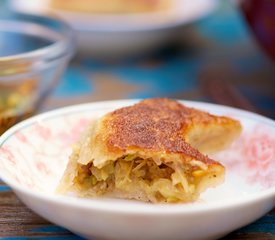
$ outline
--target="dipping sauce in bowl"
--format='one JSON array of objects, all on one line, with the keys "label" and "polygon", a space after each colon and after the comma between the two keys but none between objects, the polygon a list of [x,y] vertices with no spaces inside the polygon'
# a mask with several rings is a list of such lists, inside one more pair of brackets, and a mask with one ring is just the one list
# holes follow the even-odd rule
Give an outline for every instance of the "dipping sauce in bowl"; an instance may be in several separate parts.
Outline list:
[{"label": "dipping sauce in bowl", "polygon": [[[17,80],[15,79],[11,81],[0,81],[0,135],[8,128],[17,122],[31,115],[34,110],[34,103],[38,97],[38,87],[37,78],[33,77],[21,78]],[[27,64],[19,63],[13,63],[14,68],[10,68],[6,66],[0,66],[0,77],[16,74],[18,74],[27,70]]]},{"label": "dipping sauce in bowl", "polygon": [[21,14],[3,18],[0,18],[0,134],[17,122],[29,116],[36,111],[45,98],[54,87],[67,64],[73,54],[73,35],[71,29],[64,23],[54,18],[26,15]]}]

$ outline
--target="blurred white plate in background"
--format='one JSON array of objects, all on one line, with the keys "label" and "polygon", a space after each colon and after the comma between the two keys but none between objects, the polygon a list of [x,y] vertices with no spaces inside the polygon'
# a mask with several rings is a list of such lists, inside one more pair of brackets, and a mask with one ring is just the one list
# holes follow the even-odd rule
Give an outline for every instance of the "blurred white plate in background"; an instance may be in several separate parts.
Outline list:
[{"label": "blurred white plate in background", "polygon": [[40,14],[44,15],[51,14],[55,14],[69,23],[77,32],[78,50],[82,53],[97,57],[122,57],[134,55],[138,55],[155,50],[161,46],[176,38],[180,30],[185,26],[210,14],[216,8],[218,0],[175,0],[175,6],[167,11],[159,12],[129,14],[93,14],[77,12],[56,10],[49,8],[49,0],[42,0],[38,1],[32,0],[11,0],[10,4],[13,10],[21,13]]}]

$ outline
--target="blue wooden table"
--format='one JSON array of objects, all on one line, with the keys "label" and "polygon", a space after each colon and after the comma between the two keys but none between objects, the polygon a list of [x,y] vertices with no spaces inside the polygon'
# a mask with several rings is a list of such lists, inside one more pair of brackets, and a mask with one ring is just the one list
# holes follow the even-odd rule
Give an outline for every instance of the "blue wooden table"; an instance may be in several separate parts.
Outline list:
[{"label": "blue wooden table", "polygon": [[[161,97],[168,97],[192,100],[208,101],[235,106],[257,112],[275,119],[275,64],[265,56],[251,34],[238,10],[227,2],[222,1],[218,10],[205,19],[189,26],[188,35],[179,36],[178,42],[171,46],[167,46],[150,56],[126,59],[119,61],[98,61],[90,57],[77,56],[71,63],[54,91],[45,102],[40,111],[43,111],[67,105],[93,101],[128,98]],[[52,224],[41,218],[25,207],[20,202],[5,184],[0,183],[0,236],[6,239],[46,238],[51,239],[80,239],[68,231]],[[250,225],[236,231],[223,239],[275,239],[275,212],[274,210]],[[216,86],[228,93],[222,95],[217,93]],[[2,12],[5,7],[0,5]]]}]

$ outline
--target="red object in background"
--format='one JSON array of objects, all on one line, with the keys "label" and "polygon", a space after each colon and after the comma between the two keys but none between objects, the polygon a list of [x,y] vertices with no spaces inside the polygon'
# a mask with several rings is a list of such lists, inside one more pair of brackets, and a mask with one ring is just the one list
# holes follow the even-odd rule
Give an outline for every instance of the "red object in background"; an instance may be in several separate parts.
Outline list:
[{"label": "red object in background", "polygon": [[243,12],[246,19],[261,45],[267,53],[275,62],[275,0],[241,0],[241,8]]}]

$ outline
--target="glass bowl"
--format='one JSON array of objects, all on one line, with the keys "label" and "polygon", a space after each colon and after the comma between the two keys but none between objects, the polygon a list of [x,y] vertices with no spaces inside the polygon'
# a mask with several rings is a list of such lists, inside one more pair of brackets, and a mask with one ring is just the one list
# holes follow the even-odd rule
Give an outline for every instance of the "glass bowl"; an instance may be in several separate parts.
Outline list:
[{"label": "glass bowl", "polygon": [[72,56],[74,52],[74,41],[72,29],[61,21],[51,17],[45,17],[29,15],[18,14],[0,18],[0,135],[8,128],[17,122],[33,114],[38,108],[54,87],[59,79]]}]

